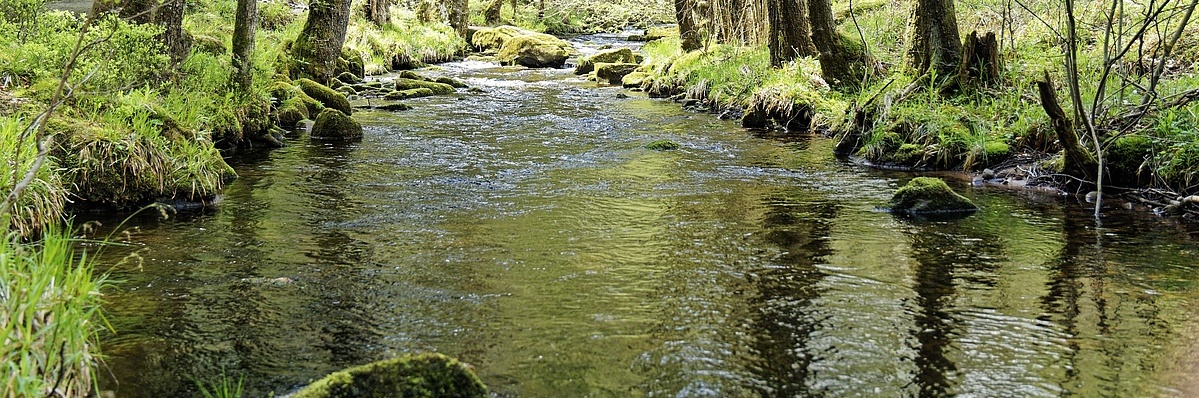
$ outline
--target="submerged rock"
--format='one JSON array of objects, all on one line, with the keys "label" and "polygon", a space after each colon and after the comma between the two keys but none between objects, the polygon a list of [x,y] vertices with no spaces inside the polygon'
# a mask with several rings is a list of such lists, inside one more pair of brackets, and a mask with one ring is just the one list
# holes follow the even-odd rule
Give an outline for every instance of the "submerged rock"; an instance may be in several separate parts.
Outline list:
[{"label": "submerged rock", "polygon": [[432,96],[436,94],[433,91],[427,88],[412,88],[414,89],[400,90],[396,90],[384,95],[384,99],[389,100],[400,100]]},{"label": "submerged rock", "polygon": [[636,63],[636,57],[630,48],[621,48],[618,49],[599,52],[589,57],[581,58],[575,68],[574,74],[579,75],[587,74],[593,71],[597,63]]},{"label": "submerged rock", "polygon": [[660,151],[675,150],[680,148],[680,145],[672,141],[668,140],[658,140],[646,145],[645,148],[652,150]]},{"label": "submerged rock", "polygon": [[487,388],[467,365],[445,355],[433,353],[407,356],[375,362],[335,372],[297,392],[292,398],[343,398],[360,397],[364,398],[403,397],[432,397],[483,398],[488,396]]},{"label": "submerged rock", "polygon": [[311,130],[311,138],[321,140],[341,140],[346,141],[359,139],[363,137],[363,130],[361,124],[341,111],[331,108],[327,108],[318,114],[316,118]]},{"label": "submerged rock", "polygon": [[966,214],[971,213],[979,209],[973,202],[952,190],[942,179],[930,177],[916,177],[896,192],[890,202],[890,212],[895,213],[914,215],[956,214]]}]

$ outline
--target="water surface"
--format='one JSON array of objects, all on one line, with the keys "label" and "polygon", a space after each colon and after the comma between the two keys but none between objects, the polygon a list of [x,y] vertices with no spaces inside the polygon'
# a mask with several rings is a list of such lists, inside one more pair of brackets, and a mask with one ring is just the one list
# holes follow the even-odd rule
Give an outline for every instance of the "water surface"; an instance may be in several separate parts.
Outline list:
[{"label": "water surface", "polygon": [[[234,165],[241,177],[229,186],[218,209],[134,220],[137,258],[113,269],[121,284],[108,296],[107,317],[117,331],[103,342],[111,377],[103,385],[123,397],[195,397],[194,379],[211,380],[223,372],[245,376],[251,396],[284,393],[340,368],[413,352],[438,351],[472,363],[496,395],[518,397],[1053,396],[1181,396],[1191,370],[1181,364],[1194,343],[1196,231],[1167,221],[1113,208],[1100,226],[1072,199],[1052,194],[956,186],[984,210],[959,222],[900,219],[876,210],[909,175],[872,171],[833,157],[826,138],[765,136],[657,99],[617,97],[619,88],[596,88],[566,71],[509,70],[482,63],[457,63],[429,73],[458,76],[487,92],[421,99],[410,112],[359,112],[367,136],[359,144],[335,145],[296,138],[288,148],[242,157]],[[657,153],[641,146],[658,139],[676,140],[682,149]],[[132,250],[110,249],[106,256],[117,259]]]}]

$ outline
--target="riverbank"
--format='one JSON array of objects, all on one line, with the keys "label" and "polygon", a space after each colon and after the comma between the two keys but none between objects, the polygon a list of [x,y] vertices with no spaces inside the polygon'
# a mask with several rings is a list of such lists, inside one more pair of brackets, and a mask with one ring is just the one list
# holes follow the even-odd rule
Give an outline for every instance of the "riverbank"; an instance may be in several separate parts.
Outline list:
[{"label": "riverbank", "polygon": [[[936,76],[913,77],[905,67],[903,36],[908,22],[896,16],[910,15],[909,3],[873,3],[857,7],[855,14],[843,8],[837,15],[851,37],[864,43],[879,70],[855,89],[833,88],[823,78],[816,58],[800,58],[781,67],[771,67],[767,47],[709,43],[702,49],[685,54],[674,37],[645,46],[646,60],[635,79],[625,78],[625,86],[645,90],[653,96],[671,98],[692,109],[738,119],[748,128],[785,130],[795,134],[817,133],[839,138],[838,152],[873,167],[909,171],[958,170],[978,176],[990,183],[1021,181],[1030,185],[1047,185],[1082,194],[1095,190],[1095,186],[1072,177],[1053,124],[1042,105],[1036,83],[1048,76],[1054,81],[1064,81],[1062,59],[1056,46],[1036,39],[1051,34],[1044,25],[1020,24],[1005,38],[1012,44],[999,47],[1000,66],[992,84],[944,87]],[[1189,207],[1181,199],[1199,190],[1199,137],[1193,133],[1199,125],[1199,104],[1191,102],[1199,69],[1195,43],[1186,39],[1175,47],[1158,87],[1158,95],[1167,100],[1159,106],[1138,114],[1141,99],[1133,89],[1114,93],[1124,104],[1095,101],[1101,113],[1095,115],[1104,166],[1106,191],[1136,195],[1163,213],[1199,215],[1199,206]],[[1081,88],[1084,93],[1122,85],[1111,81],[1119,72],[1100,79],[1102,57],[1094,47],[1087,47],[1080,62],[1087,67]],[[975,27],[980,32],[996,28],[984,13],[959,15],[960,25]]]}]

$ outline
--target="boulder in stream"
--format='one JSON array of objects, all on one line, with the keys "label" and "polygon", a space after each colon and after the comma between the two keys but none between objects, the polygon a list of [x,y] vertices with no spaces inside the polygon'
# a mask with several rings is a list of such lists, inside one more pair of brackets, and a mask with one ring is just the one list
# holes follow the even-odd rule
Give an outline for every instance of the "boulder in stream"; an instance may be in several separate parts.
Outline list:
[{"label": "boulder in stream", "polygon": [[972,201],[955,192],[942,179],[931,177],[916,177],[895,193],[890,202],[890,212],[895,213],[913,215],[938,215],[969,214],[979,209]]},{"label": "boulder in stream", "polygon": [[621,85],[624,77],[634,72],[640,65],[632,63],[599,63],[595,65],[595,75],[597,81],[606,82],[613,85]]},{"label": "boulder in stream", "polygon": [[484,398],[488,396],[487,388],[478,378],[468,365],[441,354],[432,353],[413,355],[380,361],[335,372],[315,382],[296,393],[290,398],[340,398],[429,397]]},{"label": "boulder in stream", "polygon": [[636,63],[636,56],[629,47],[611,50],[601,51],[591,56],[580,58],[574,72],[577,75],[582,75],[590,73],[595,69],[595,65],[599,63]]},{"label": "boulder in stream", "polygon": [[533,68],[557,68],[562,67],[569,56],[571,47],[569,43],[553,37],[547,38],[539,36],[516,36],[506,41],[497,55],[497,60],[504,65],[518,65]]},{"label": "boulder in stream", "polygon": [[349,141],[359,139],[363,137],[363,130],[362,125],[346,114],[336,109],[330,108],[326,108],[318,114],[312,127],[310,135],[312,139],[338,141]]},{"label": "boulder in stream", "polygon": [[414,88],[412,89],[391,91],[382,97],[386,100],[402,100],[414,98],[426,97],[436,95],[433,91],[427,88]]},{"label": "boulder in stream", "polygon": [[402,90],[423,89],[427,89],[438,95],[449,94],[456,92],[456,88],[448,84],[422,80],[400,77],[395,80],[395,90],[404,91]]},{"label": "boulder in stream", "polygon": [[347,115],[352,112],[350,104],[346,96],[326,86],[306,78],[296,80],[298,87],[306,94],[312,98],[320,102],[324,107],[336,109]]}]

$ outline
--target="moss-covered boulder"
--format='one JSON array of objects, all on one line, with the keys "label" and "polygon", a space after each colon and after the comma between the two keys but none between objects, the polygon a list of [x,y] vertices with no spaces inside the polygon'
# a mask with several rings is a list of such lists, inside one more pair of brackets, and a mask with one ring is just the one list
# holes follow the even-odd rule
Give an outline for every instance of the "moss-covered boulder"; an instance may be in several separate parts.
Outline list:
[{"label": "moss-covered boulder", "polygon": [[318,101],[326,107],[336,109],[347,115],[352,113],[351,106],[347,98],[342,94],[326,86],[306,78],[301,78],[296,81],[299,87],[305,94]]},{"label": "moss-covered boulder", "polygon": [[382,104],[376,107],[377,109],[385,111],[399,111],[410,110],[411,106],[401,102],[394,102],[390,103]]},{"label": "moss-covered boulder", "polygon": [[360,83],[363,81],[359,77],[349,72],[343,72],[334,79],[347,85],[351,85]]},{"label": "moss-covered boulder", "polygon": [[582,75],[587,74],[593,71],[597,63],[636,63],[636,55],[628,48],[615,49],[599,52],[591,56],[582,58],[579,60],[574,71],[575,75]]},{"label": "moss-covered boulder", "polygon": [[438,95],[450,94],[456,91],[454,87],[448,84],[414,79],[406,78],[396,78],[394,88],[397,90],[427,89]]},{"label": "moss-covered boulder", "polygon": [[318,114],[314,121],[310,135],[312,139],[325,140],[340,140],[342,141],[359,139],[363,137],[363,130],[362,125],[346,114],[336,109],[331,108],[327,108]]},{"label": "moss-covered boulder", "polygon": [[638,64],[628,63],[599,63],[595,65],[595,74],[597,82],[606,82],[613,85],[618,85],[622,84],[622,79],[636,70],[639,66]]},{"label": "moss-covered boulder", "polygon": [[512,26],[505,25],[492,28],[478,28],[470,37],[470,43],[478,52],[496,51],[500,51],[510,39],[517,37],[530,37],[546,41],[562,41],[556,37],[543,33],[535,32]]},{"label": "moss-covered boulder", "polygon": [[377,398],[410,397],[482,398],[487,397],[487,388],[466,365],[454,359],[441,354],[420,354],[380,361],[351,368],[331,374],[296,393],[292,398]]},{"label": "moss-covered boulder", "polygon": [[435,79],[434,82],[450,85],[455,88],[466,88],[469,86],[461,80],[445,76]]},{"label": "moss-covered boulder", "polygon": [[624,76],[621,80],[621,85],[626,88],[643,88],[651,77],[650,73],[638,71],[635,71]]},{"label": "moss-covered boulder", "polygon": [[942,179],[930,177],[916,177],[896,192],[890,202],[890,211],[894,213],[914,215],[959,214],[967,214],[978,210],[977,206],[967,198],[955,192]]},{"label": "moss-covered boulder", "polygon": [[221,56],[228,54],[228,49],[222,40],[215,37],[204,35],[197,35],[193,37],[194,41],[193,44],[195,51]]},{"label": "moss-covered boulder", "polygon": [[426,97],[436,95],[433,91],[427,88],[412,88],[414,89],[398,90],[385,94],[383,98],[386,100],[401,100],[415,98]]},{"label": "moss-covered boulder", "polygon": [[293,98],[284,102],[276,109],[276,116],[280,127],[288,129],[293,129],[302,120],[309,118],[309,113],[303,101],[298,98]]},{"label": "moss-covered boulder", "polygon": [[497,55],[497,60],[504,65],[518,65],[533,68],[558,68],[563,66],[570,53],[570,44],[555,37],[546,35],[535,36],[531,35],[513,37],[504,43]]}]

